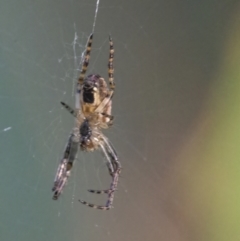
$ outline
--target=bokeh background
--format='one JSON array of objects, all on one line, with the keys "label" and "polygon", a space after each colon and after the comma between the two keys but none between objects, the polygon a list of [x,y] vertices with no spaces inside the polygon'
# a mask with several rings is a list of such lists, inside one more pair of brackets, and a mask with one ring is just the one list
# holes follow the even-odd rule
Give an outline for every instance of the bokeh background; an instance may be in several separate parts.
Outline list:
[{"label": "bokeh background", "polygon": [[[54,241],[101,240],[110,241],[157,240],[180,241],[240,241],[240,193],[239,189],[240,179],[240,109],[240,2],[235,0],[187,0],[177,1],[137,0],[121,1],[113,0],[29,1],[3,0],[0,4],[0,115],[0,240],[5,241],[49,240]],[[79,153],[70,179],[60,199],[53,202],[51,190],[55,173],[74,120],[60,105],[61,100],[74,106],[74,88],[81,64],[81,58],[88,36],[94,29],[94,37],[89,72],[107,77],[108,35],[112,34],[116,54],[114,59],[116,88],[113,105],[115,124],[111,129],[105,132],[117,149],[123,169],[118,190],[115,196],[114,209],[104,212],[83,206],[78,202],[79,198],[102,205],[107,198],[88,193],[87,188],[102,189],[108,187],[110,180],[101,153]]]}]

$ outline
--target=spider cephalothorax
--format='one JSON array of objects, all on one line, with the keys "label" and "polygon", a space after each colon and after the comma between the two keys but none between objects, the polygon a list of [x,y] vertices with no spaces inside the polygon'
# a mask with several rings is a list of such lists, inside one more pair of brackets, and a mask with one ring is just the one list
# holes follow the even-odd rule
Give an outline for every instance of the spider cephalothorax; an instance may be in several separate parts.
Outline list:
[{"label": "spider cephalothorax", "polygon": [[84,117],[88,117],[90,119],[95,119],[95,123],[99,123],[100,124],[102,128],[108,128],[112,123],[111,111],[112,103],[111,96],[112,98],[112,93],[109,89],[105,80],[100,75],[94,74],[92,74],[86,77],[80,86],[80,100],[81,110],[84,116]]},{"label": "spider cephalothorax", "polygon": [[100,87],[99,89],[100,83],[100,78],[102,78],[98,75],[90,75],[84,80],[82,88],[83,95],[82,93],[83,99],[83,103],[88,104],[94,104],[95,101],[96,103],[96,97],[99,97],[100,93]]},{"label": "spider cephalothorax", "polygon": [[106,136],[102,132],[102,128],[107,128],[112,125],[113,116],[111,115],[112,99],[115,87],[113,73],[114,73],[113,64],[114,51],[111,36],[109,39],[110,47],[108,67],[108,76],[109,88],[104,78],[97,74],[88,75],[85,79],[85,75],[89,61],[93,35],[91,34],[88,41],[83,64],[77,86],[77,104],[75,110],[63,102],[60,103],[76,118],[76,123],[71,135],[66,146],[63,158],[60,163],[55,179],[53,189],[54,193],[53,197],[56,201],[61,193],[66,183],[75,158],[77,154],[78,147],[85,151],[91,151],[100,149],[106,158],[108,170],[112,180],[111,184],[109,189],[100,191],[96,190],[89,190],[90,192],[99,194],[104,193],[108,195],[108,199],[105,206],[100,206],[92,204],[79,200],[82,203],[90,207],[103,210],[107,210],[111,208],[113,203],[114,193],[117,187],[119,175],[121,171],[121,166],[118,160],[117,154],[113,146]]}]

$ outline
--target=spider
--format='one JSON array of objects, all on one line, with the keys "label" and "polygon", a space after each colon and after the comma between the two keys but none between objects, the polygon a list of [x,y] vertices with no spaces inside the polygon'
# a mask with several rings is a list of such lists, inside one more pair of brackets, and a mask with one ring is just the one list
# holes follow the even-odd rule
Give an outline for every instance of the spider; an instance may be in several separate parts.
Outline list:
[{"label": "spider", "polygon": [[77,85],[77,101],[80,108],[75,110],[65,103],[61,102],[62,106],[76,118],[76,122],[65,148],[64,153],[57,170],[52,191],[54,192],[53,199],[57,200],[61,193],[67,181],[79,148],[83,151],[93,151],[99,149],[101,150],[107,161],[107,165],[108,171],[112,179],[109,189],[103,190],[88,190],[89,192],[99,194],[107,194],[108,196],[105,206],[95,205],[82,200],[78,200],[83,204],[96,209],[109,210],[112,206],[115,191],[117,187],[119,177],[121,170],[121,166],[116,152],[112,144],[102,132],[102,129],[108,129],[113,123],[113,116],[111,115],[112,99],[115,87],[113,72],[114,74],[113,63],[114,53],[113,42],[110,35],[109,39],[110,49],[108,67],[108,72],[109,88],[104,78],[97,74],[88,75],[85,79],[85,75],[89,63],[93,34],[91,34],[88,40],[83,63]]}]

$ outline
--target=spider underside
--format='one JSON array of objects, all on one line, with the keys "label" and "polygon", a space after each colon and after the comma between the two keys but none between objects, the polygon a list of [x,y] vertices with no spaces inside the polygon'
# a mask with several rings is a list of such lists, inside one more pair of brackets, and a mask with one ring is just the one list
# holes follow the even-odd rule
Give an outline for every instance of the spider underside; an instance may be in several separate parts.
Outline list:
[{"label": "spider underside", "polygon": [[97,74],[88,75],[85,79],[85,75],[89,63],[93,34],[91,34],[88,40],[83,63],[77,85],[77,96],[79,103],[80,109],[74,109],[65,103],[61,102],[62,106],[66,108],[76,119],[74,127],[66,145],[63,156],[58,167],[52,190],[54,193],[52,198],[56,201],[62,192],[70,173],[79,148],[83,151],[93,151],[99,149],[101,150],[107,161],[107,165],[108,171],[112,179],[109,189],[103,190],[88,190],[89,192],[99,194],[107,194],[108,198],[106,204],[103,206],[92,204],[82,200],[78,200],[83,204],[96,209],[109,210],[112,206],[114,196],[118,183],[119,175],[121,171],[121,166],[116,152],[113,146],[107,137],[102,133],[102,129],[108,129],[113,123],[113,116],[111,115],[112,103],[112,99],[115,87],[113,74],[114,72],[113,65],[114,51],[112,39],[109,37],[110,48],[108,66],[108,72],[109,88],[104,78]]}]

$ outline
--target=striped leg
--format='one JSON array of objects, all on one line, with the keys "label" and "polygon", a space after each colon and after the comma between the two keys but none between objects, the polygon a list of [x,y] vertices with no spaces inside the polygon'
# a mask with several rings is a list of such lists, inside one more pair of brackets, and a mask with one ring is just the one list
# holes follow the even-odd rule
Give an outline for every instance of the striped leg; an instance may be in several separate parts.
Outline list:
[{"label": "striped leg", "polygon": [[67,111],[75,117],[77,118],[77,112],[72,108],[70,106],[63,102],[59,102],[61,103],[63,107],[65,107]]},{"label": "striped leg", "polygon": [[108,210],[112,208],[112,204],[114,199],[114,194],[117,189],[118,181],[121,170],[121,165],[119,161],[115,150],[110,141],[105,138],[103,140],[105,145],[101,145],[102,150],[107,160],[107,164],[109,171],[110,176],[111,174],[112,180],[112,181],[109,189],[105,190],[88,190],[89,192],[99,194],[108,194],[108,198],[105,206],[101,206],[86,202],[87,201],[80,200],[78,201],[85,205],[92,208],[97,209],[104,210]]},{"label": "striped leg", "polygon": [[[114,199],[114,193],[116,190],[118,182],[120,171],[121,173],[121,168],[119,165],[119,167],[115,173],[113,175],[113,179],[110,188],[108,192],[104,192],[104,193],[108,193],[108,197],[107,202],[105,206],[101,206],[86,202],[87,201],[80,200],[78,201],[85,205],[92,208],[97,209],[104,210],[108,210],[112,208],[112,204]],[[97,193],[96,191],[95,193]]]},{"label": "striped leg", "polygon": [[77,153],[79,144],[78,139],[76,141],[76,135],[74,132],[76,131],[73,131],[73,132],[70,136],[64,151],[63,157],[58,167],[57,172],[55,176],[54,183],[52,190],[54,192],[53,196],[53,200],[57,200],[62,192],[67,182],[73,163],[76,158]]},{"label": "striped leg", "polygon": [[110,90],[108,94],[107,94],[105,98],[100,105],[96,108],[95,112],[102,112],[104,108],[109,102],[113,96],[114,90],[115,90],[114,75],[113,76],[114,72],[113,63],[114,53],[113,42],[111,36],[109,36],[110,51],[109,54],[108,70],[109,84]]},{"label": "striped leg", "polygon": [[80,76],[78,80],[78,84],[82,85],[84,80],[85,75],[89,62],[91,49],[92,43],[93,35],[92,33],[89,37],[86,50],[84,60],[81,71]]},{"label": "striped leg", "polygon": [[109,80],[110,89],[113,93],[115,88],[114,78],[113,73],[114,75],[113,61],[114,55],[114,51],[113,42],[111,36],[109,36],[110,51],[109,54],[108,70],[108,74]]}]

